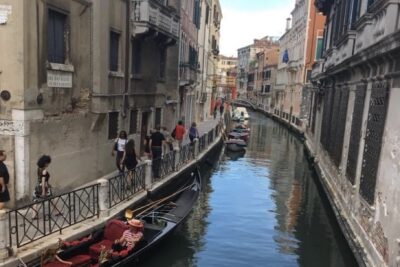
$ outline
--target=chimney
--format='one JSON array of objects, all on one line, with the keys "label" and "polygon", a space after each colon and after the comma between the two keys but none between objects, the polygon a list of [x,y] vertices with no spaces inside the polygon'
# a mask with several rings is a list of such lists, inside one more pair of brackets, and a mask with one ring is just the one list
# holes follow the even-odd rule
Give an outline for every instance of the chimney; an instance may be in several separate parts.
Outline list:
[{"label": "chimney", "polygon": [[289,31],[291,27],[291,18],[287,18],[286,21],[287,19],[286,26],[286,31]]}]

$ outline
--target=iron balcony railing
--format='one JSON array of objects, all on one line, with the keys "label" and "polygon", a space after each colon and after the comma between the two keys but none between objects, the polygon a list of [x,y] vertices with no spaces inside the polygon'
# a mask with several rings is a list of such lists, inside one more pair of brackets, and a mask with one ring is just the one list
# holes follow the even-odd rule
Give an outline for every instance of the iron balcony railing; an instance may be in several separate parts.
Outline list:
[{"label": "iron balcony railing", "polygon": [[79,189],[57,196],[52,197],[38,202],[33,203],[17,209],[13,210],[8,213],[9,221],[9,246],[17,246],[18,248],[56,232],[62,232],[63,229],[99,215],[99,184],[89,186]]},{"label": "iron balcony railing", "polygon": [[125,172],[109,179],[108,186],[108,190],[109,198],[108,196],[109,204],[109,208],[111,208],[133,196],[136,193],[145,189],[145,163],[137,166],[134,170],[128,171]]}]

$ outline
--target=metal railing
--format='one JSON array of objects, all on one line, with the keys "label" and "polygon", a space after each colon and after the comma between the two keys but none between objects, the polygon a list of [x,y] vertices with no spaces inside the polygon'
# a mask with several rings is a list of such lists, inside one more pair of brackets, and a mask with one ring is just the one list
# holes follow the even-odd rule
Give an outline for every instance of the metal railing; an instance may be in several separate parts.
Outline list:
[{"label": "metal railing", "polygon": [[194,147],[190,142],[189,144],[183,145],[180,151],[179,166],[181,166],[193,159],[194,159]]},{"label": "metal railing", "polygon": [[207,145],[206,140],[206,136],[205,134],[203,135],[199,138],[199,152],[200,152],[204,151]]},{"label": "metal railing", "polygon": [[57,196],[53,197],[34,203],[25,206],[8,212],[9,220],[9,247],[16,245],[18,248],[56,232],[62,232],[63,229],[83,221],[99,215],[99,207],[98,203],[99,193],[99,184],[89,186],[79,189]]},{"label": "metal railing", "polygon": [[142,165],[137,166],[134,170],[128,171],[116,176],[109,179],[108,182],[108,191],[109,209],[133,196],[136,193],[140,191],[145,189],[145,164],[140,164]]},{"label": "metal railing", "polygon": [[[161,158],[153,160],[152,165],[153,163],[153,170],[158,169],[159,178],[162,179],[166,177],[168,175],[175,171],[175,156],[174,151],[171,151],[165,155]],[[157,177],[156,178],[153,174],[153,182],[155,181]],[[159,166],[154,166],[154,165],[158,165]]]},{"label": "metal railing", "polygon": [[214,129],[210,131],[209,131],[207,135],[208,144],[212,143],[214,140]]}]

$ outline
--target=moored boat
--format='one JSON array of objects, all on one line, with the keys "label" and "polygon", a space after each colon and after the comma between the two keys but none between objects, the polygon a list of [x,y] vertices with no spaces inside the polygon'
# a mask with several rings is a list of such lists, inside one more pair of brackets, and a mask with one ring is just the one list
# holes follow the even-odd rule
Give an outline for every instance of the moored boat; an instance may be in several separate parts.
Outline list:
[{"label": "moored boat", "polygon": [[235,132],[233,131],[229,133],[228,134],[229,139],[241,139],[245,141],[247,141],[249,134],[250,133],[244,132]]},{"label": "moored boat", "polygon": [[228,150],[235,152],[244,151],[247,145],[245,141],[240,139],[230,139],[225,142],[225,143]]},{"label": "moored boat", "polygon": [[168,236],[187,216],[190,212],[198,197],[201,189],[200,182],[200,173],[192,174],[191,184],[185,186],[171,195],[158,201],[152,202],[134,211],[133,213],[140,211],[134,218],[142,223],[143,227],[143,238],[130,249],[126,248],[116,251],[112,249],[115,240],[120,239],[123,234],[129,227],[127,222],[132,212],[126,212],[126,218],[114,219],[108,221],[104,227],[88,236],[81,239],[69,242],[63,242],[61,248],[63,250],[55,255],[49,255],[49,260],[42,256],[41,263],[35,266],[48,267],[80,266],[91,267],[107,267],[132,266],[133,262],[136,262]]}]

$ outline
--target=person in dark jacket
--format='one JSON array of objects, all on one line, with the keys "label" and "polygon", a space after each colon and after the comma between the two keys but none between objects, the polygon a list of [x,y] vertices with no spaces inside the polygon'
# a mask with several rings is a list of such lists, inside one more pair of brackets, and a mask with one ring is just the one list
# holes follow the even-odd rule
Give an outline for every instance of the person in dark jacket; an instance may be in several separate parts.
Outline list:
[{"label": "person in dark jacket", "polygon": [[190,129],[189,130],[189,138],[191,142],[193,142],[195,138],[199,138],[199,133],[197,128],[197,124],[194,122],[193,122]]},{"label": "person in dark jacket", "polygon": [[130,139],[129,139],[125,146],[125,149],[124,154],[122,160],[123,166],[120,168],[126,168],[128,172],[126,176],[127,188],[131,188],[134,183],[133,184],[134,172],[136,167],[139,161],[139,159],[137,156],[135,149],[135,145],[134,140]]},{"label": "person in dark jacket", "polygon": [[7,185],[8,185],[9,181],[9,175],[8,170],[4,162],[6,159],[6,154],[4,150],[0,150],[0,209],[2,209],[5,207],[5,203],[9,201],[10,197]]}]

